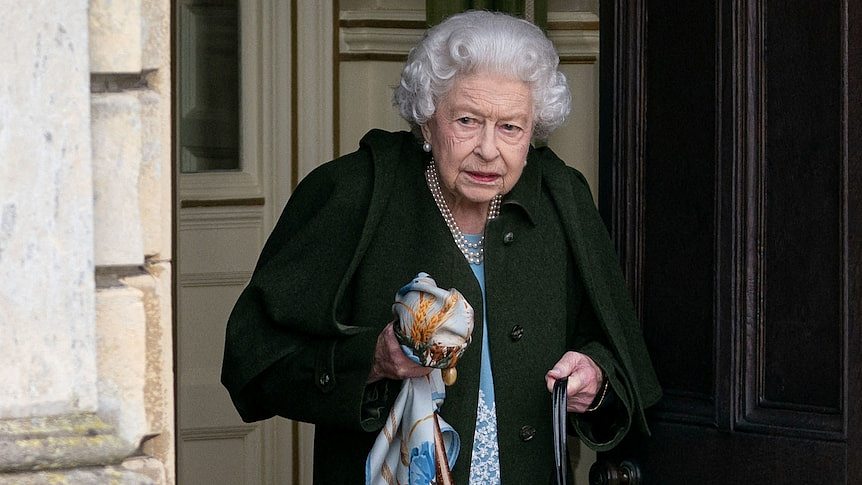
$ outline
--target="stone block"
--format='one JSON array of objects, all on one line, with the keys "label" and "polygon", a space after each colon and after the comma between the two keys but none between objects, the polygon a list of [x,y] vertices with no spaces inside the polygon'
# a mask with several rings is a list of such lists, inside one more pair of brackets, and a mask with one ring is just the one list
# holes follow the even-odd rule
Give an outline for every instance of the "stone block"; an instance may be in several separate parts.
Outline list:
[{"label": "stone block", "polygon": [[164,485],[175,482],[169,481],[165,471],[165,464],[154,458],[146,456],[136,456],[128,459],[123,462],[122,467],[139,475],[148,477],[154,484]]},{"label": "stone block", "polygon": [[138,265],[143,264],[144,256],[139,197],[139,181],[142,157],[141,106],[137,95],[132,93],[93,94],[91,105],[93,156],[95,260],[96,265]]},{"label": "stone block", "polygon": [[139,198],[143,243],[143,252],[146,257],[161,260],[170,258],[171,248],[171,161],[170,140],[171,128],[169,96],[147,89],[139,92],[142,115],[142,155],[140,173],[140,191]]},{"label": "stone block", "polygon": [[142,19],[141,40],[143,48],[142,55],[142,66],[144,70],[168,69],[170,64],[170,44],[171,40],[170,9],[171,2],[167,0],[141,0],[141,15]]},{"label": "stone block", "polygon": [[96,73],[137,73],[142,71],[142,51],[141,32],[142,28],[141,9],[141,0],[90,0],[89,32],[90,36],[90,71]]},{"label": "stone block", "polygon": [[166,0],[142,0],[144,66],[147,89],[139,91],[142,108],[143,134],[143,151],[140,200],[143,222],[145,256],[152,260],[167,260],[171,259],[172,239],[172,228],[171,207],[173,203],[171,172],[171,151],[172,143],[170,45],[170,2]]},{"label": "stone block", "polygon": [[103,467],[101,468],[89,468],[66,470],[58,470],[0,475],[0,485],[102,485],[106,484],[121,485],[153,485],[157,484],[150,477],[118,467]]},{"label": "stone block", "polygon": [[142,159],[140,189],[140,200],[142,223],[144,256],[149,260],[162,261],[171,259],[172,239],[172,226],[171,207],[173,202],[171,176],[171,130],[170,25],[170,0],[141,0],[142,21],[143,67],[146,72],[146,89],[138,92],[142,109]]},{"label": "stone block", "polygon": [[172,331],[171,290],[172,286],[171,265],[168,261],[155,264],[149,264],[145,267],[148,274],[124,278],[124,282],[142,292],[146,321],[146,384],[144,390],[144,403],[149,433],[154,436],[143,443],[142,450],[145,454],[154,457],[164,464],[163,472],[168,483],[174,483],[175,437],[173,430],[174,417],[173,335]]},{"label": "stone block", "polygon": [[132,453],[136,447],[120,439],[114,432],[114,428],[106,423],[94,413],[75,413],[49,416],[39,416],[0,420],[0,478],[6,473],[25,472],[32,470],[59,469],[93,466],[103,464],[117,463]]},{"label": "stone block", "polygon": [[[96,303],[97,351],[99,402],[99,414],[110,424],[115,426],[117,435],[125,441],[137,444],[149,432],[144,403],[144,391],[146,384],[146,320],[142,290],[125,285],[122,281],[103,274],[97,282]],[[115,286],[103,287],[107,282],[113,282]]]},{"label": "stone block", "polygon": [[91,410],[96,408],[93,289],[93,202],[89,110],[89,77],[87,43],[87,0],[5,3],[0,19],[0,123],[0,384],[0,419]]}]

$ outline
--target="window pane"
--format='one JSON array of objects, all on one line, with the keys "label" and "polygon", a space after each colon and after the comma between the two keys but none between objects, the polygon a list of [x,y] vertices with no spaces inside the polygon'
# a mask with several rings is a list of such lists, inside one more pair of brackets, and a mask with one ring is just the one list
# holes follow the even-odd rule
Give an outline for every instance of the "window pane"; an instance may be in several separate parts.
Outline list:
[{"label": "window pane", "polygon": [[200,0],[185,0],[180,7],[179,98],[181,123],[179,127],[180,167],[182,173],[234,170],[240,170],[239,155],[239,16],[237,0],[204,1]]}]

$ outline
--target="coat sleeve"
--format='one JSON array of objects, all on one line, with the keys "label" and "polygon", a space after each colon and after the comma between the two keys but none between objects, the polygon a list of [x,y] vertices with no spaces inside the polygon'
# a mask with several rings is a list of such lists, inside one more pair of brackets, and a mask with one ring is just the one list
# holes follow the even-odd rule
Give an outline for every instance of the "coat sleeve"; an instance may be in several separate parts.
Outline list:
[{"label": "coat sleeve", "polygon": [[602,370],[609,383],[608,392],[604,402],[596,411],[585,413],[569,413],[570,423],[576,433],[587,446],[596,451],[605,451],[613,448],[624,438],[631,428],[634,407],[629,390],[630,384],[627,380],[624,370],[608,348],[609,346],[592,309],[588,301],[584,301],[576,319],[578,328],[572,348],[590,357]]},{"label": "coat sleeve", "polygon": [[317,168],[298,186],[264,247],[250,282],[241,294],[228,320],[221,378],[243,420],[250,422],[278,415],[302,421],[354,429],[376,427],[362,417],[363,400],[367,399],[365,382],[370,371],[378,332],[371,328],[351,326],[344,316],[350,312],[337,299],[356,251],[366,218],[373,184],[370,155],[359,152]]},{"label": "coat sleeve", "polygon": [[549,183],[564,221],[564,225],[578,271],[584,283],[586,298],[583,307],[590,310],[591,332],[592,338],[582,338],[576,349],[592,358],[604,371],[614,392],[614,403],[595,415],[572,415],[572,422],[579,435],[588,446],[599,451],[609,449],[618,444],[633,425],[649,433],[644,410],[659,399],[661,391],[648,354],[641,330],[610,239],[594,205],[586,180],[579,172],[566,166],[548,149],[543,155],[551,160]]}]

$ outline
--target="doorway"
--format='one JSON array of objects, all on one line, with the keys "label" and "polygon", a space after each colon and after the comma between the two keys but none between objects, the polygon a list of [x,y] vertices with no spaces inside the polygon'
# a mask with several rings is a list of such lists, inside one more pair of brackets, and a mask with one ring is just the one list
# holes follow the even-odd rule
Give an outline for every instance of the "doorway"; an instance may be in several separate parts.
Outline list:
[{"label": "doorway", "polygon": [[[225,323],[233,304],[248,279],[262,245],[297,181],[319,164],[355,149],[361,136],[371,127],[400,130],[408,128],[391,106],[391,85],[395,83],[408,51],[424,31],[424,0],[343,0],[329,3],[312,0],[174,0],[176,157],[177,311],[177,429],[178,481],[183,484],[234,483],[311,483],[313,427],[279,418],[257,423],[242,423],[219,382]],[[562,68],[576,93],[573,120],[549,141],[554,150],[584,173],[597,193],[599,40],[597,1],[550,2],[549,34],[561,53]],[[582,480],[595,455],[584,450]],[[216,76],[218,82],[210,83],[207,76]]]}]

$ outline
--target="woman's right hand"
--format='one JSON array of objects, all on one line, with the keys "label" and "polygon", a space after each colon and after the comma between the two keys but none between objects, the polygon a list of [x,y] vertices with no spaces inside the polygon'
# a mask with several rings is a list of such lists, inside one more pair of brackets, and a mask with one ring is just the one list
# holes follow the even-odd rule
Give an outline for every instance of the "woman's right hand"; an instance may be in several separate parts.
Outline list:
[{"label": "woman's right hand", "polygon": [[422,366],[409,359],[404,353],[395,336],[393,326],[394,322],[389,322],[379,335],[377,340],[372,369],[367,381],[369,384],[385,378],[400,380],[428,375],[434,368]]}]

